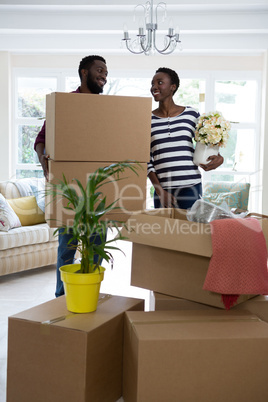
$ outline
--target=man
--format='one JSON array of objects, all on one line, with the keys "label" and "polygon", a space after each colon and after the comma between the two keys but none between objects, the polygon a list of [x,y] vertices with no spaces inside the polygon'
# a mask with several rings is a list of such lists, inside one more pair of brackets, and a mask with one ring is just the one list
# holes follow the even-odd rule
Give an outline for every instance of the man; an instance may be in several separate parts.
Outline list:
[{"label": "man", "polygon": [[[99,94],[103,92],[103,88],[107,81],[108,72],[105,59],[102,56],[92,55],[83,58],[80,63],[78,71],[81,83],[74,93],[78,93]],[[64,294],[63,282],[61,281],[59,268],[63,265],[70,264],[73,262],[77,244],[74,242],[67,244],[72,237],[72,234],[62,234],[63,230],[60,230],[59,235],[59,239],[57,263],[57,280],[55,296],[58,297]],[[48,180],[48,162],[49,156],[45,151],[46,122],[44,124],[35,141],[34,148],[38,155],[46,180]],[[95,242],[101,241],[97,235]]]}]

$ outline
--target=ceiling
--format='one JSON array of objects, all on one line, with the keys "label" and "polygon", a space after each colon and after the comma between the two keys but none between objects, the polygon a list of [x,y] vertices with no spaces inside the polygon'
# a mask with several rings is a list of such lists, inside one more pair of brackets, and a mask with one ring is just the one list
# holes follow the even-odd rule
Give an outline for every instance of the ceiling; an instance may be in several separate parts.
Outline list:
[{"label": "ceiling", "polygon": [[[8,0],[4,1],[0,0],[0,51],[7,51],[13,54],[64,54],[91,53],[130,55],[122,46],[123,26],[127,25],[130,35],[134,38],[137,32],[140,16],[138,15],[136,22],[133,21],[134,7],[140,2],[132,0],[64,0]],[[191,55],[206,54],[216,54],[260,55],[268,49],[268,0],[205,0],[167,0],[167,9],[168,17],[166,22],[159,21],[159,47],[169,24],[179,28],[182,42],[182,49],[181,54]],[[181,51],[177,48],[174,54]],[[145,5],[145,0],[140,3]]]}]

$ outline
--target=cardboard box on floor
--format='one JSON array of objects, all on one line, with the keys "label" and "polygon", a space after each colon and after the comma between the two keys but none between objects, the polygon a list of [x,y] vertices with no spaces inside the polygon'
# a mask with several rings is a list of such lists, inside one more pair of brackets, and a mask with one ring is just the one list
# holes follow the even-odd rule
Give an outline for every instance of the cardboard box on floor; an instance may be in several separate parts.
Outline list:
[{"label": "cardboard box on floor", "polygon": [[[206,276],[212,252],[210,225],[201,223],[187,221],[185,211],[173,209],[161,209],[148,211],[130,217],[127,223],[128,229],[122,229],[122,233],[126,235],[129,241],[133,241],[132,260],[131,285],[144,288],[168,295],[178,297],[224,309],[220,294],[207,291],[202,289]],[[263,232],[268,244],[268,219],[260,219]],[[255,295],[241,295],[236,303],[240,304]]]},{"label": "cardboard box on floor", "polygon": [[101,294],[96,312],[85,314],[73,314],[67,311],[65,297],[58,298],[10,317],[8,327],[8,357],[7,380],[7,402],[28,402],[32,401],[45,402],[73,401],[86,402],[116,402],[122,395],[123,334],[124,326],[124,312],[128,310],[144,310],[144,300]]},{"label": "cardboard box on floor", "polygon": [[[121,208],[105,215],[110,219],[125,221],[131,216],[132,211],[140,211],[146,209],[146,195],[147,173],[147,164],[141,163],[141,167],[137,169],[137,175],[128,169],[120,176],[120,180],[116,181],[111,178],[107,182],[100,190],[107,198],[107,205],[118,199],[116,206]],[[81,181],[82,185],[85,185],[90,173],[94,172],[97,168],[107,166],[114,162],[57,162],[49,159],[50,183],[56,183],[63,178],[63,172],[69,184],[74,177]],[[46,199],[45,217],[50,227],[57,227],[62,224],[72,225],[74,212],[63,209],[64,201],[59,198],[52,202],[52,197],[48,195]],[[78,186],[73,182],[75,188],[79,190]]]},{"label": "cardboard box on floor", "polygon": [[53,93],[46,96],[46,152],[53,160],[62,161],[122,161],[128,159],[143,162],[148,162],[150,157],[150,143],[152,99],[148,97],[137,97],[68,93]]},{"label": "cardboard box on floor", "polygon": [[268,324],[260,320],[255,316],[242,311],[200,311],[180,311],[126,312],[125,328],[123,394],[124,402],[153,402],[157,401],[218,402],[235,402],[268,401],[268,375],[267,371],[268,357]]}]

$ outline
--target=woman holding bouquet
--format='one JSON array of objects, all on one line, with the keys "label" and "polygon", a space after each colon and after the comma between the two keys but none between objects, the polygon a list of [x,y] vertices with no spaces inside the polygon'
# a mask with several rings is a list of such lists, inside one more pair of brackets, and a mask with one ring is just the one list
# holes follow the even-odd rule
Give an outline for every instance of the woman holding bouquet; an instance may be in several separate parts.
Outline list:
[{"label": "woman holding bouquet", "polygon": [[[201,175],[198,168],[193,162],[193,155],[194,149],[192,139],[193,141],[196,124],[200,115],[198,111],[192,107],[176,105],[174,102],[173,97],[179,87],[180,83],[179,77],[175,71],[168,68],[159,68],[156,72],[152,80],[151,91],[155,101],[159,103],[159,107],[152,112],[151,137],[151,150],[150,161],[148,164],[148,175],[155,189],[154,198],[154,204],[155,208],[166,207],[173,207],[185,209],[191,208],[193,204],[202,194]],[[210,156],[206,165],[200,165],[203,169],[207,171],[215,169],[223,163],[223,158],[219,153],[218,155]]]}]

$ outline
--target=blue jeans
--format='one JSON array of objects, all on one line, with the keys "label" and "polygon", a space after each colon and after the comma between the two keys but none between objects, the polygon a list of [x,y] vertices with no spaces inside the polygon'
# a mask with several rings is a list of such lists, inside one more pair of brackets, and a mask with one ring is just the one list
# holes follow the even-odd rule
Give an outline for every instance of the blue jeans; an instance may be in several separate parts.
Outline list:
[{"label": "blue jeans", "polygon": [[[202,195],[202,185],[201,183],[190,187],[187,187],[167,189],[166,190],[170,193],[176,198],[177,202],[177,208],[183,209],[187,209],[191,208],[195,201],[199,199]],[[154,207],[157,208],[162,208],[158,195],[154,191]]]},{"label": "blue jeans", "polygon": [[[56,275],[56,289],[55,296],[58,297],[64,295],[64,291],[63,282],[61,281],[60,270],[59,270],[61,266],[73,263],[77,247],[77,241],[73,240],[68,244],[69,240],[72,239],[72,233],[62,234],[65,229],[59,229],[58,246],[57,264]],[[98,234],[95,239],[95,244],[101,244],[101,240]],[[97,263],[98,259],[98,255],[94,255],[94,263]],[[105,234],[105,238],[106,236],[108,234]],[[91,235],[94,236],[96,235]]]}]

